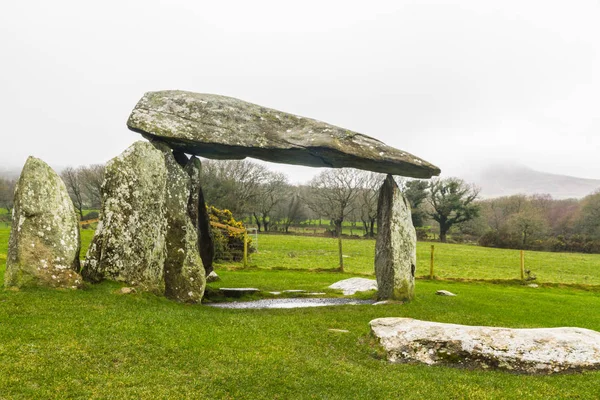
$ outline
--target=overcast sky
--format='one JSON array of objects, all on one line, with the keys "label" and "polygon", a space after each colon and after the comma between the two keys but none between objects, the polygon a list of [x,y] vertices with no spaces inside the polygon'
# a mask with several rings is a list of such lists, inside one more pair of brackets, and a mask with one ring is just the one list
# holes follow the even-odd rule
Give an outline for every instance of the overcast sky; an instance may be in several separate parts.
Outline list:
[{"label": "overcast sky", "polygon": [[[488,162],[515,162],[543,171],[600,179],[600,1],[580,1],[346,1],[99,1],[21,1],[3,1],[0,6],[0,167],[21,167],[28,155],[34,155],[57,167],[105,162],[142,137],[126,129],[126,120],[133,107],[145,91],[177,89],[226,95],[319,120],[367,134],[438,165],[446,176],[469,172]],[[274,165],[297,182],[309,179],[318,169]]]}]

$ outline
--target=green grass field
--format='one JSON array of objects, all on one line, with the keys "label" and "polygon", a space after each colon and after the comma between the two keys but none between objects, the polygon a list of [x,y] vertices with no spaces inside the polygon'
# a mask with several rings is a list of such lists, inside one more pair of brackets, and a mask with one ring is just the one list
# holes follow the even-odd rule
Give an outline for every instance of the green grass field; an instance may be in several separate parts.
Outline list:
[{"label": "green grass field", "polygon": [[[527,376],[498,371],[476,371],[445,367],[387,364],[369,333],[368,322],[377,317],[401,316],[451,323],[516,327],[578,326],[600,331],[600,295],[598,291],[573,288],[543,287],[534,289],[519,285],[419,280],[416,285],[416,300],[404,305],[327,307],[290,310],[227,310],[198,305],[178,304],[150,294],[117,295],[118,284],[107,282],[77,291],[34,289],[0,290],[0,399],[56,398],[131,399],[147,398],[316,399],[426,399],[430,398],[517,399],[597,398],[600,372],[592,372],[546,376]],[[223,280],[209,286],[254,286],[267,290],[295,289],[322,290],[335,281],[355,275],[371,273],[373,244],[369,241],[346,241],[348,273],[312,272],[308,269],[336,267],[335,242],[313,237],[259,236],[259,251],[251,260],[257,267],[241,269],[239,264],[219,264],[216,269]],[[464,259],[475,251],[481,264],[499,257],[512,259],[511,252],[448,245],[439,247],[440,265],[445,251],[449,259],[470,266]],[[0,229],[0,282],[3,278],[9,231]],[[561,262],[550,263],[557,254],[539,254],[544,263],[549,263],[549,276],[560,278]],[[457,293],[458,297],[441,297],[434,294],[440,288]],[[92,237],[92,231],[83,231],[84,248]],[[428,243],[419,246],[419,255],[427,254]],[[566,254],[566,261],[572,263],[579,256]],[[471,267],[462,272],[472,274],[480,270]],[[330,332],[332,328],[350,330],[346,333]],[[584,258],[578,261],[581,268],[586,268]],[[599,279],[591,271],[589,279]],[[518,257],[514,264],[518,273]]]},{"label": "green grass field", "polygon": [[[520,256],[518,250],[497,249],[466,245],[419,242],[417,246],[417,276],[428,276],[430,265],[430,246],[435,245],[435,260],[434,275],[441,278],[504,280],[520,279]],[[332,269],[338,267],[337,239],[317,237],[282,235],[258,235],[258,252],[252,255],[251,264],[263,268],[308,269]],[[537,282],[591,285],[600,285],[600,254],[556,253],[527,251],[525,267],[538,277]],[[363,239],[344,240],[344,262],[346,273],[373,275],[374,249],[375,241]]]}]

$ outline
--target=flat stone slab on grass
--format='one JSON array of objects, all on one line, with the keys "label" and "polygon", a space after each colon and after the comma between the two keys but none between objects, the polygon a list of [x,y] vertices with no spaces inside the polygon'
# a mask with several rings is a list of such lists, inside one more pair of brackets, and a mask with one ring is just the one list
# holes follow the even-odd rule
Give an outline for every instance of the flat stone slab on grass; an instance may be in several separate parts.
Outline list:
[{"label": "flat stone slab on grass", "polygon": [[376,280],[363,278],[349,278],[335,283],[329,286],[330,289],[342,290],[344,295],[353,295],[358,292],[376,290],[378,289]]},{"label": "flat stone slab on grass", "polygon": [[436,290],[436,295],[452,297],[456,296],[457,295],[453,293],[446,290],[438,290],[437,292]]},{"label": "flat stone slab on grass", "polygon": [[260,289],[256,288],[220,288],[219,291],[220,291],[227,296],[234,297],[240,297],[244,295],[253,294],[260,292]]},{"label": "flat stone slab on grass", "polygon": [[374,301],[366,300],[362,300],[339,298],[287,298],[283,299],[266,299],[253,301],[243,302],[213,303],[205,305],[218,308],[237,309],[285,309],[311,307],[336,306],[343,305],[357,305],[372,304]]},{"label": "flat stone slab on grass", "polygon": [[418,362],[428,364],[451,364],[473,368],[496,368],[530,374],[549,374],[558,372],[600,369],[600,332],[581,328],[565,327],[557,328],[517,329],[496,327],[470,326],[423,321],[407,318],[379,318],[370,322],[372,333],[377,337],[387,353],[388,360],[392,362]]}]

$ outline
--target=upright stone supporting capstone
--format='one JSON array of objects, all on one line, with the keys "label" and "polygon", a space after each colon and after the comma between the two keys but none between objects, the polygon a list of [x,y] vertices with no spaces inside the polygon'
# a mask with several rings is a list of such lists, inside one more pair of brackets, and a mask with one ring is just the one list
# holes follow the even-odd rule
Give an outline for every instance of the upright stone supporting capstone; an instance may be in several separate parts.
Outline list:
[{"label": "upright stone supporting capstone", "polygon": [[28,157],[15,190],[13,214],[5,276],[5,287],[16,287],[38,286],[45,287],[78,288],[82,283],[82,278],[78,273],[80,265],[79,259],[80,245],[79,225],[77,215],[64,183],[58,175],[43,161],[33,157]]},{"label": "upright stone supporting capstone", "polygon": [[163,153],[148,142],[138,141],[120,155],[110,161],[106,167],[105,179],[102,188],[103,201],[99,224],[86,256],[82,271],[83,278],[95,282],[105,279],[126,282],[146,290],[162,293],[164,289],[163,269],[165,261],[165,237],[167,229],[165,215],[165,195],[167,180],[167,171]]},{"label": "upright stone supporting capstone", "polygon": [[410,301],[414,296],[414,280],[416,264],[416,232],[412,224],[410,206],[395,182],[392,176],[388,175],[381,188],[379,194],[377,218],[378,233],[376,239],[375,264],[375,270],[378,287],[378,296],[379,300],[390,299],[404,301]]},{"label": "upright stone supporting capstone", "polygon": [[198,235],[195,225],[188,211],[188,207],[192,185],[191,178],[174,156],[170,148],[162,143],[153,143],[156,148],[162,151],[167,172],[167,181],[165,195],[165,215],[167,223],[165,246],[166,250],[166,257],[164,265],[165,297],[182,302],[195,303],[200,302],[203,296],[206,283],[205,273],[198,248]]},{"label": "upright stone supporting capstone", "polygon": [[214,242],[211,229],[209,216],[207,211],[203,193],[201,179],[201,161],[196,157],[192,156],[186,166],[186,171],[191,179],[191,186],[190,199],[188,205],[188,211],[192,220],[195,225],[198,235],[198,243],[200,254],[207,277],[213,270],[214,248]]}]

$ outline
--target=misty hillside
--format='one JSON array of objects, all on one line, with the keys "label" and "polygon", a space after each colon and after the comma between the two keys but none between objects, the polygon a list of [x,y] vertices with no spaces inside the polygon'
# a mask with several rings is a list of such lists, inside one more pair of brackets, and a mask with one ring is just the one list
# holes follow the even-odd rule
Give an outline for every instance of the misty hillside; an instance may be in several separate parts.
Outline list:
[{"label": "misty hillside", "polygon": [[522,166],[493,166],[485,169],[477,177],[471,177],[466,180],[474,183],[481,188],[481,198],[488,198],[506,196],[516,194],[550,194],[554,199],[581,198],[599,189],[600,189],[600,179],[588,179],[542,172],[538,171]]}]

